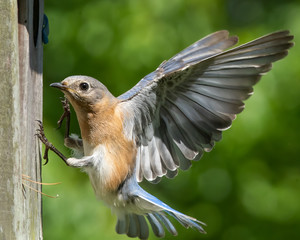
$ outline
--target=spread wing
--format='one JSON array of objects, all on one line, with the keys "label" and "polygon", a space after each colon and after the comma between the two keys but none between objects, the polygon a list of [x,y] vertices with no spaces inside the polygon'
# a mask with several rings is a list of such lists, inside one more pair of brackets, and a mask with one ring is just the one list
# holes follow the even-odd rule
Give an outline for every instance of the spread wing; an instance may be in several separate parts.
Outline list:
[{"label": "spread wing", "polygon": [[191,160],[199,160],[204,151],[210,151],[213,147],[215,142],[221,140],[222,132],[230,127],[237,114],[244,109],[244,101],[252,94],[253,90],[252,86],[257,83],[261,76],[271,69],[271,63],[285,57],[289,48],[294,44],[290,42],[293,38],[288,31],[275,32],[230,50],[224,51],[238,42],[238,37],[229,37],[228,31],[218,31],[198,41],[159,66],[156,70],[145,77],[135,86],[127,92],[118,97],[121,101],[120,105],[125,114],[124,124],[127,137],[135,141],[137,145],[136,173],[138,181],[142,181],[143,177],[150,181],[157,181],[164,175],[171,178],[176,176],[178,168],[185,170],[191,166]]}]

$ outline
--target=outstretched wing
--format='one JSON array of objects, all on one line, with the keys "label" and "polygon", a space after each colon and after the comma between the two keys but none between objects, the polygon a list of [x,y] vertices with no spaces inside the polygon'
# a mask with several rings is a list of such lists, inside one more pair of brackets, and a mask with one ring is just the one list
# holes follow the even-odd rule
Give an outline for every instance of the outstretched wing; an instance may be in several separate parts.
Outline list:
[{"label": "outstretched wing", "polygon": [[118,97],[121,101],[120,105],[125,114],[124,124],[127,137],[135,141],[137,145],[136,173],[138,181],[142,181],[143,177],[150,181],[157,181],[164,175],[171,178],[176,176],[178,167],[184,170],[189,168],[192,160],[200,159],[204,151],[210,151],[213,147],[215,142],[221,140],[222,132],[230,127],[237,114],[244,109],[244,101],[252,94],[253,90],[252,86],[260,79],[261,75],[271,70],[271,63],[285,57],[289,48],[293,46],[292,39],[288,31],[275,32],[230,50],[223,51],[237,43],[238,37],[229,37],[228,31],[218,31],[198,41],[159,66],[156,70],[145,77],[129,91]]}]

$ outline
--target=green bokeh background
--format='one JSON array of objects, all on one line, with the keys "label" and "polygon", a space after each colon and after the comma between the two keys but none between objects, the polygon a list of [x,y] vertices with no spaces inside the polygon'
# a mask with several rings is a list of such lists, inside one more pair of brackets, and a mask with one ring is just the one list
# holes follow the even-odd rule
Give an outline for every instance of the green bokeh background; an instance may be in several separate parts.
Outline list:
[{"label": "green bokeh background", "polygon": [[[164,179],[157,185],[152,185],[143,181],[142,186],[148,191],[179,211],[197,218],[207,224],[207,234],[203,235],[191,229],[186,229],[176,223],[179,235],[176,239],[239,240],[265,240],[300,239],[300,162],[299,157],[300,83],[299,46],[296,41],[300,36],[300,1],[218,0],[66,0],[61,1],[49,0],[45,2],[45,10],[50,22],[49,44],[44,47],[44,120],[46,134],[52,143],[69,156],[70,152],[63,146],[64,129],[56,130],[56,122],[63,111],[59,100],[62,93],[49,87],[50,83],[60,81],[70,75],[80,74],[93,76],[105,84],[116,97],[127,90],[145,75],[151,72],[162,62],[197,40],[212,32],[222,29],[228,29],[232,35],[239,35],[241,44],[275,30],[288,29],[295,35],[296,45],[292,48],[288,57],[274,64],[273,70],[265,76],[255,88],[255,94],[246,103],[246,109],[234,122],[232,128],[223,133],[223,140],[217,144],[211,153],[206,153],[200,161],[195,163],[188,172],[181,172],[174,180]],[[51,152],[50,161],[43,169],[43,182],[63,182],[59,185],[42,187],[45,193],[60,196],[55,199],[43,197],[43,228],[45,240],[62,239],[80,240],[85,239],[127,239],[126,236],[116,234],[114,230],[116,218],[104,204],[96,200],[87,176],[78,169],[69,168]],[[77,122],[73,113],[71,132],[79,133]],[[167,232],[166,239],[174,239]]]}]

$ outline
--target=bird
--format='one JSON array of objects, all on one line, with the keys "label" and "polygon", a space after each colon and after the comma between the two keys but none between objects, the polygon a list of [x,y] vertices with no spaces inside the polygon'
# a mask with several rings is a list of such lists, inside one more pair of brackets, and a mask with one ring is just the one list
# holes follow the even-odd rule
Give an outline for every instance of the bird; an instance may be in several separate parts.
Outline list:
[{"label": "bird", "polygon": [[228,30],[222,30],[204,37],[158,66],[156,70],[142,78],[134,87],[118,97],[113,96],[105,86],[95,78],[81,75],[71,76],[58,83],[53,83],[49,86],[60,89],[65,97],[63,104],[65,111],[59,122],[60,126],[64,118],[70,119],[69,103],[73,106],[79,124],[81,137],[70,135],[68,126],[64,141],[65,146],[79,152],[83,156],[66,158],[49,142],[44,133],[42,121],[37,135],[46,146],[44,158],[48,161],[48,150],[52,150],[60,156],[68,166],[83,169],[88,175],[96,197],[110,207],[117,218],[116,233],[148,240],[150,225],[155,236],[159,238],[164,237],[166,229],[171,235],[177,236],[177,231],[170,219],[175,219],[186,228],[193,228],[204,234],[205,224],[195,218],[184,214],[172,208],[141,188],[139,184],[144,179],[152,183],[158,183],[162,177],[173,178],[177,175],[179,169],[186,170],[190,168],[194,160],[200,159],[204,152],[211,151],[215,143],[221,140],[223,131],[229,128],[236,117],[244,108],[244,101],[252,95],[254,86],[266,72],[271,71],[272,63],[285,57],[293,44],[293,36],[286,30],[272,33],[236,47],[238,36],[230,36]]}]

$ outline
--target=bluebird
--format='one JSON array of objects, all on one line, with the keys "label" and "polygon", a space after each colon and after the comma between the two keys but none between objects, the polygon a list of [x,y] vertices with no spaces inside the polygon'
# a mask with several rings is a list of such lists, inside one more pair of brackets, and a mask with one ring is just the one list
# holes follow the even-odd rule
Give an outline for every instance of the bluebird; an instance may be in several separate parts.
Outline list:
[{"label": "bluebird", "polygon": [[80,127],[81,138],[69,134],[69,126],[64,140],[65,146],[80,152],[83,156],[79,158],[66,158],[48,141],[44,134],[41,122],[38,135],[46,147],[45,158],[48,162],[48,150],[52,150],[60,156],[68,166],[83,169],[88,175],[96,196],[108,205],[117,216],[116,233],[147,240],[149,234],[148,221],[156,237],[164,237],[165,229],[175,236],[177,232],[170,219],[173,218],[186,228],[193,228],[204,234],[203,223],[172,208],[142,189],[138,184],[144,179],[156,183],[163,177],[174,178],[177,174],[178,169],[186,170],[190,168],[192,161],[200,159],[204,152],[210,151],[216,142],[221,140],[222,132],[230,127],[237,114],[244,109],[243,101],[250,97],[253,91],[253,87],[265,73],[271,69],[271,63],[283,58],[288,54],[287,50],[293,46],[292,37],[288,31],[275,32],[234,48],[226,50],[237,43],[238,37],[230,35],[224,30],[211,34],[196,42],[160,65],[156,70],[143,78],[131,89],[118,97],[114,97],[102,83],[92,77],[84,76],[71,76],[58,83],[54,83],[49,86],[61,89],[66,98],[64,105],[65,111],[59,123],[70,116],[68,102],[74,107]]}]

